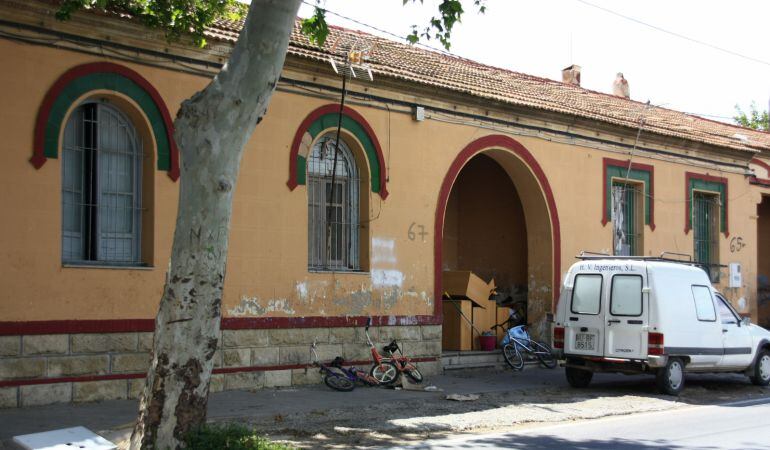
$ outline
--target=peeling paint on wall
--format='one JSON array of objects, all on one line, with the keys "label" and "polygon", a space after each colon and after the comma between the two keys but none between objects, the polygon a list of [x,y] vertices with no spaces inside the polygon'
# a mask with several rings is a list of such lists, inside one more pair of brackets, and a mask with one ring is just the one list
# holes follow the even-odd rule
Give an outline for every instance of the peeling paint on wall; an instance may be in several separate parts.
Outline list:
[{"label": "peeling paint on wall", "polygon": [[308,289],[307,282],[297,282],[295,287],[298,299],[302,302],[307,302],[308,298]]},{"label": "peeling paint on wall", "polygon": [[284,298],[270,299],[267,300],[267,305],[263,307],[259,297],[250,297],[243,295],[241,299],[240,303],[234,308],[228,310],[228,314],[233,317],[256,316],[263,316],[267,313],[274,312],[282,312],[291,315],[295,315],[295,310],[290,307],[288,300]]},{"label": "peeling paint on wall", "polygon": [[405,278],[402,272],[395,270],[390,270],[376,269],[371,271],[372,285],[376,288],[396,287],[401,288]]},{"label": "peeling paint on wall", "polygon": [[372,238],[372,252],[371,261],[373,265],[378,265],[381,263],[397,264],[397,260],[395,254],[395,242],[393,239],[379,238]]}]

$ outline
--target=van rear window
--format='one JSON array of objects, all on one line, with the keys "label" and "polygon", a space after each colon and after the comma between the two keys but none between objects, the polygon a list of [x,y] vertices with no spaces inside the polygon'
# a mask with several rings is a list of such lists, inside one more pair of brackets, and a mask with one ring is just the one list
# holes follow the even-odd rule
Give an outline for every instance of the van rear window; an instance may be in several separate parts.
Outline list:
[{"label": "van rear window", "polygon": [[705,286],[692,285],[692,291],[695,303],[697,318],[701,321],[716,321],[716,314],[713,302],[709,288]]},{"label": "van rear window", "polygon": [[615,275],[612,279],[612,284],[610,306],[610,311],[612,315],[621,316],[640,316],[643,310],[642,301],[642,277],[637,275]]},{"label": "van rear window", "polygon": [[572,295],[571,308],[572,313],[581,314],[590,314],[594,315],[598,314],[600,310],[602,286],[603,282],[602,275],[596,274],[580,274],[575,277]]}]

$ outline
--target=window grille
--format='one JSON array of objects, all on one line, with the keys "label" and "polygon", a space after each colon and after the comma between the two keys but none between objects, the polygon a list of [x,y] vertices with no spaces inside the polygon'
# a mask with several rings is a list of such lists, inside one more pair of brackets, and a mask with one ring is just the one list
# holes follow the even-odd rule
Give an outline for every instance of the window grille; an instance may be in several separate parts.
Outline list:
[{"label": "window grille", "polygon": [[141,199],[142,143],[130,121],[118,110],[107,104],[87,103],[80,106],[72,113],[65,127],[62,154],[62,259],[64,263],[134,264],[140,263],[140,238],[142,207]]},{"label": "window grille", "polygon": [[612,182],[612,201],[611,216],[613,227],[613,243],[614,255],[624,256],[642,255],[643,222],[644,218],[643,205],[643,191],[641,186],[632,183]]},{"label": "window grille", "polygon": [[692,205],[694,239],[695,261],[707,265],[709,274],[712,282],[718,282],[720,274],[719,271],[719,251],[718,253],[720,218],[720,202],[717,195],[698,192],[693,192]]},{"label": "window grille", "polygon": [[339,142],[336,166],[334,162],[335,140],[333,136],[324,136],[314,145],[307,161],[308,217],[308,269],[321,271],[330,270],[359,270],[359,182],[355,160],[350,150],[343,141]]}]

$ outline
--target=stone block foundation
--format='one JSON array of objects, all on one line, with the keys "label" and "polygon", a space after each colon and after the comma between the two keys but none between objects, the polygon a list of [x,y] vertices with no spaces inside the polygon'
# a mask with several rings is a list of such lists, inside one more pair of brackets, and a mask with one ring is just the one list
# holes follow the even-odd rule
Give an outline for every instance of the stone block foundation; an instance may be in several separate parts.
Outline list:
[{"label": "stone block foundation", "polygon": [[[57,403],[84,402],[120,399],[138,399],[144,386],[144,377],[149,365],[152,342],[152,332],[121,332],[117,333],[47,334],[0,336],[0,408],[35,406]],[[256,389],[321,383],[321,376],[316,369],[308,369],[311,342],[315,341],[320,358],[325,362],[339,355],[359,367],[370,366],[370,354],[362,327],[336,327],[332,328],[303,328],[222,330],[210,387],[211,392],[239,389]],[[420,370],[427,376],[441,373],[441,325],[403,325],[370,327],[370,335],[380,351],[392,339],[397,339],[406,355],[415,359]]]}]

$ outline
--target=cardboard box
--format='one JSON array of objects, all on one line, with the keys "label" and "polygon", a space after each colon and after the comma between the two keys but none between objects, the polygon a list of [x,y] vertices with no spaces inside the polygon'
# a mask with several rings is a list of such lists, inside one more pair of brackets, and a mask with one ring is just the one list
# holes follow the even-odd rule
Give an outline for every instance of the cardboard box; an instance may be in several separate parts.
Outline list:
[{"label": "cardboard box", "polygon": [[[512,310],[508,307],[499,307],[499,305],[496,309],[496,324],[502,323],[508,319]],[[497,328],[496,331],[498,339],[498,343],[503,337],[506,332],[501,328]]]},{"label": "cardboard box", "polygon": [[496,287],[492,279],[488,284],[470,271],[444,271],[442,279],[442,291],[450,295],[452,299],[470,299],[480,306],[486,307],[490,296]]},{"label": "cardboard box", "polygon": [[[491,327],[495,325],[497,304],[492,300],[487,300],[482,304],[484,308],[476,308],[473,312],[473,322],[476,329],[480,333],[491,331]],[[473,349],[476,350],[481,350],[478,337],[475,333],[473,341],[474,342]]]},{"label": "cardboard box", "polygon": [[447,350],[465,351],[472,350],[473,334],[475,334],[467,320],[461,316],[460,311],[471,321],[473,316],[472,310],[478,308],[473,308],[471,300],[444,300],[443,304],[442,349]]},{"label": "cardboard box", "polygon": [[[443,271],[443,290],[444,294],[443,314],[442,345],[444,350],[457,350],[461,351],[479,349],[478,334],[484,331],[488,331],[493,324],[496,317],[496,303],[488,300],[495,287],[494,280],[487,283],[470,271]],[[468,320],[462,317],[460,310],[465,316]],[[472,327],[475,326],[478,333]]]}]

